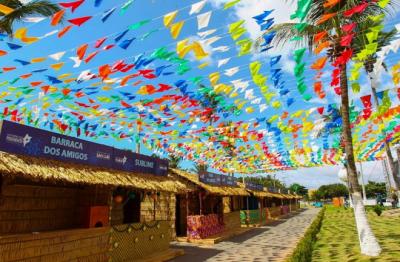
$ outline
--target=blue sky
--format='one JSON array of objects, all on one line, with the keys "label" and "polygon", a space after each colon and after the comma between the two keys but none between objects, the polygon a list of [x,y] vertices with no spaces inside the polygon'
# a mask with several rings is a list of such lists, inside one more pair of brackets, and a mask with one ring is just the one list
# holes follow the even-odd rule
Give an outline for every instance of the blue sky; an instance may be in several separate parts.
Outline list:
[{"label": "blue sky", "polygon": [[[19,75],[35,70],[48,67],[56,62],[49,59],[44,63],[22,66],[14,61],[15,59],[28,60],[37,57],[44,57],[62,51],[67,51],[62,60],[66,63],[60,72],[48,71],[41,74],[36,74],[26,82],[43,80],[46,75],[59,75],[63,73],[71,73],[76,76],[81,72],[89,69],[96,73],[98,67],[106,63],[113,63],[121,59],[131,63],[140,54],[150,55],[154,49],[161,47],[167,47],[170,51],[175,49],[176,42],[187,37],[198,41],[196,15],[189,16],[190,5],[199,1],[154,0],[134,1],[123,15],[119,7],[128,1],[103,1],[100,7],[94,9],[94,0],[88,0],[72,14],[68,12],[68,19],[89,15],[94,17],[81,27],[73,29],[60,39],[53,35],[11,53],[0,59],[0,67],[17,66],[16,70],[0,76],[1,81],[13,79]],[[191,61],[192,70],[182,77],[175,75],[164,76],[154,81],[149,80],[148,83],[156,84],[161,82],[171,84],[180,79],[188,79],[192,77],[201,76],[206,80],[210,73],[240,66],[240,70],[232,77],[228,77],[221,74],[220,82],[225,83],[236,79],[250,80],[250,85],[248,89],[252,88],[255,96],[261,96],[259,88],[252,83],[249,74],[248,65],[251,61],[260,60],[263,64],[261,72],[269,76],[271,68],[269,62],[271,56],[282,55],[282,58],[276,68],[281,68],[284,73],[285,86],[291,91],[287,97],[276,97],[281,100],[286,101],[289,96],[297,101],[289,107],[285,105],[280,109],[269,108],[261,113],[257,111],[253,114],[242,114],[237,117],[227,117],[236,121],[250,121],[256,117],[270,117],[286,110],[292,113],[299,110],[308,109],[337,102],[338,98],[325,82],[326,99],[318,99],[309,85],[307,93],[313,94],[313,99],[307,102],[303,100],[296,88],[293,73],[294,63],[292,55],[294,48],[274,48],[268,51],[267,55],[259,55],[255,54],[237,58],[237,49],[227,31],[227,25],[242,19],[246,21],[244,26],[247,30],[247,37],[254,39],[258,37],[260,33],[258,26],[251,17],[259,14],[265,10],[275,10],[271,16],[275,18],[275,23],[288,22],[290,14],[296,9],[295,3],[286,2],[278,0],[264,1],[260,0],[243,0],[233,8],[228,10],[222,10],[222,0],[208,0],[201,13],[212,11],[211,19],[208,27],[200,31],[212,29],[218,30],[212,35],[222,38],[205,49],[211,55],[203,61],[197,61],[190,54],[187,58]],[[109,51],[100,53],[88,64],[83,64],[78,68],[73,68],[73,62],[67,57],[74,56],[76,48],[86,43],[93,45],[97,39],[108,36],[107,44],[111,44],[116,35],[122,32],[130,25],[148,19],[152,20],[139,29],[129,31],[123,39],[136,38],[127,50],[116,47]],[[337,182],[336,175],[339,167],[324,167],[318,168],[303,169],[279,173],[278,177],[288,183],[299,182],[309,187],[316,187],[324,183]],[[168,30],[162,25],[162,16],[175,10],[179,10],[176,21],[185,20],[185,24],[177,40],[172,39]],[[28,36],[41,36],[53,30],[47,20],[37,24],[20,24],[15,27],[28,26]],[[95,141],[125,149],[135,149],[135,144],[127,140],[103,139]],[[369,177],[374,180],[382,180],[382,169],[374,166],[381,166],[375,163],[366,163],[367,169],[372,171]],[[120,91],[129,92],[135,92],[132,86],[118,88],[116,84],[111,92],[101,92],[95,95],[102,96],[109,96]],[[367,79],[363,76],[360,82],[362,89],[360,93],[351,96],[356,97],[369,93]],[[100,19],[103,12],[114,7],[118,7],[112,16],[103,24]],[[382,88],[386,89],[393,86],[388,75],[384,74],[382,78]],[[394,54],[384,61],[390,66],[394,65],[398,59],[398,55]],[[400,18],[397,16],[387,21],[387,28],[392,27],[400,22]],[[312,85],[314,72],[307,70],[305,74],[307,84]],[[219,46],[229,46],[231,50],[223,53],[211,50]],[[230,58],[229,63],[218,69],[218,60]],[[211,65],[202,70],[195,67],[204,62],[209,62]],[[139,40],[142,35],[157,30],[144,40]],[[323,75],[324,81],[331,81],[328,73]],[[184,160],[183,166],[189,168],[192,163]],[[195,123],[197,128],[204,127],[203,123]],[[53,110],[59,109],[59,105],[51,105]],[[143,153],[150,155],[150,151],[143,149]],[[359,108],[362,104],[357,100],[356,104]],[[308,66],[313,60],[306,59]],[[155,65],[162,65],[162,62],[154,62]],[[233,103],[233,99],[228,99],[227,103]],[[39,91],[34,90],[33,94],[38,95]],[[272,82],[268,79],[268,84],[272,87]],[[92,47],[87,53],[94,51]],[[177,93],[174,89],[170,94]],[[16,85],[22,85],[23,80]],[[68,21],[63,23],[68,26]]]}]

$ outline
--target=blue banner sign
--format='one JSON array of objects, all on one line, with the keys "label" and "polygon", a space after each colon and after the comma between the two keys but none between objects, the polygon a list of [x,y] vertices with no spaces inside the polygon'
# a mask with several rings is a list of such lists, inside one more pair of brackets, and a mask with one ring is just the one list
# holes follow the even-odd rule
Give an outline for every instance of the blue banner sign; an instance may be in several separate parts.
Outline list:
[{"label": "blue banner sign", "polygon": [[56,160],[100,167],[110,168],[132,172],[165,176],[168,172],[168,161],[143,155],[137,154],[127,150],[122,150],[72,137],[67,136],[31,127],[8,121],[2,121],[0,124],[0,150],[11,153],[26,155],[37,157],[43,157]]},{"label": "blue banner sign", "polygon": [[237,178],[233,177],[234,176],[221,175],[221,185],[224,186],[235,187],[239,186],[237,184]]},{"label": "blue banner sign", "polygon": [[264,189],[263,185],[258,184],[256,183],[245,181],[245,188],[250,190],[259,191],[264,191]]},{"label": "blue banner sign", "polygon": [[217,174],[206,172],[199,174],[199,178],[200,182],[202,182],[206,184],[214,185],[219,186],[221,185],[221,176]]},{"label": "blue banner sign", "polygon": [[276,188],[272,187],[268,187],[268,192],[274,193],[278,193],[278,190]]},{"label": "blue banner sign", "polygon": [[237,187],[237,180],[235,177],[231,176],[224,175],[207,172],[204,172],[199,174],[199,180],[204,183],[216,186],[222,186]]}]

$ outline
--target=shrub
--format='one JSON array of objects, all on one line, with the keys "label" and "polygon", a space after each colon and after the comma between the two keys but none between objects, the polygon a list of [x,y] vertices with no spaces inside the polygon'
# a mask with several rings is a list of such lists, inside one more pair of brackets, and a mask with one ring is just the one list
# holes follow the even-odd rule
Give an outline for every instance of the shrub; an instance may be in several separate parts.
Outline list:
[{"label": "shrub", "polygon": [[373,211],[379,216],[381,215],[384,209],[385,208],[379,205],[375,205],[373,208]]},{"label": "shrub", "polygon": [[323,207],[316,218],[307,230],[305,234],[296,247],[294,251],[291,256],[287,259],[287,262],[307,262],[311,261],[312,257],[313,246],[316,241],[316,237],[319,232],[322,225],[322,223],[325,211],[325,207]]}]

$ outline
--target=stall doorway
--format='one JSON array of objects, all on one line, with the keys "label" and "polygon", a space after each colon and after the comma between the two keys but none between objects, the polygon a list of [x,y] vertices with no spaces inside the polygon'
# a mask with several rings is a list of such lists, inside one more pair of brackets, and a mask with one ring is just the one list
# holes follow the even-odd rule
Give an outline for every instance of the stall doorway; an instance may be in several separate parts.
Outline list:
[{"label": "stall doorway", "polygon": [[135,223],[140,223],[140,208],[141,204],[140,197],[136,196],[136,197],[128,199],[123,208],[124,215],[123,218],[123,222],[124,224]]},{"label": "stall doorway", "polygon": [[187,227],[186,222],[187,224],[186,217],[187,217],[186,210],[186,201],[185,196],[181,195],[177,195],[176,198],[176,206],[175,210],[176,212],[175,217],[175,221],[176,235],[179,236],[186,236]]}]

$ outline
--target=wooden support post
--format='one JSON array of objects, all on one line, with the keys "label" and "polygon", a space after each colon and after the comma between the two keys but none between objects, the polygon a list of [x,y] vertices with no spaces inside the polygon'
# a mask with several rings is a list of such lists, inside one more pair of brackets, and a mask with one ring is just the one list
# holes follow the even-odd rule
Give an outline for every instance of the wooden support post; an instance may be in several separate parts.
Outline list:
[{"label": "wooden support post", "polygon": [[157,220],[156,219],[156,197],[154,197],[153,200],[153,221]]},{"label": "wooden support post", "polygon": [[199,191],[199,202],[200,214],[201,216],[203,211],[202,200],[201,191]]}]

